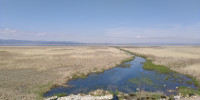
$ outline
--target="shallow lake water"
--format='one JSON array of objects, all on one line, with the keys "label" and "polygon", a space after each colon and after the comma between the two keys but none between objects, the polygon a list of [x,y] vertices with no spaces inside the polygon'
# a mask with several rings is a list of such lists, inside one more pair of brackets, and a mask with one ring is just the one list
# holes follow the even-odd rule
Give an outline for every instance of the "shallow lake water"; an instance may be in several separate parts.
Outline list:
[{"label": "shallow lake water", "polygon": [[[151,92],[155,92],[159,91],[164,93],[167,95],[177,94],[176,93],[177,88],[175,87],[184,86],[188,87],[197,88],[192,84],[187,84],[187,81],[190,81],[191,79],[181,74],[176,73],[164,74],[159,73],[155,71],[149,71],[142,68],[143,64],[146,60],[144,58],[135,56],[135,59],[129,62],[120,65],[114,68],[105,71],[101,73],[94,73],[90,74],[87,78],[83,79],[70,80],[67,84],[71,86],[72,87],[57,87],[52,89],[48,92],[44,94],[44,97],[51,96],[61,93],[72,94],[87,93],[93,90],[100,89],[102,89],[114,92],[115,90],[120,91],[126,93],[136,92],[137,90],[138,89],[147,91]],[[167,90],[175,90],[175,92],[170,92]]]}]

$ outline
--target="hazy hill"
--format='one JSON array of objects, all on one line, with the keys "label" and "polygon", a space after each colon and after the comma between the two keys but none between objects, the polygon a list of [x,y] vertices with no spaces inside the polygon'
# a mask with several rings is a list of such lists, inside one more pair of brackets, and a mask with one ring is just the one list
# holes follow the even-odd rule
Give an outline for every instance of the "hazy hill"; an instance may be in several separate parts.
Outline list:
[{"label": "hazy hill", "polygon": [[74,45],[72,46],[77,45],[83,45],[83,43],[76,42],[70,41],[38,41],[24,40],[6,40],[0,39],[0,46],[67,46]]}]

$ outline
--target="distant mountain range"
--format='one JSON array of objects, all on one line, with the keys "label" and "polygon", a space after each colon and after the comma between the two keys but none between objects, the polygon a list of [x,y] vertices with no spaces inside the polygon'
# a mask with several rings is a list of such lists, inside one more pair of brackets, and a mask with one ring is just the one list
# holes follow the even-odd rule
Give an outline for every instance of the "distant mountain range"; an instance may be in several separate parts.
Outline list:
[{"label": "distant mountain range", "polygon": [[10,40],[0,39],[0,46],[160,46],[181,45],[200,45],[199,43],[195,44],[187,43],[154,43],[148,42],[150,43],[83,43],[71,41],[40,41],[24,40]]},{"label": "distant mountain range", "polygon": [[0,46],[70,46],[74,45],[72,46],[77,45],[77,46],[80,45],[84,45],[84,43],[75,42],[71,41],[38,41],[24,40],[8,40],[0,39]]}]

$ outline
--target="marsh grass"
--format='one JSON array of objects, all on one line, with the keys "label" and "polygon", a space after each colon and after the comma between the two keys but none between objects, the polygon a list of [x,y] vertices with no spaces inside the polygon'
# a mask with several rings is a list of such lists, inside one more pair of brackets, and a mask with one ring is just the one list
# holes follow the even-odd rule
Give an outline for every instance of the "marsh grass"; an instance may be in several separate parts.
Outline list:
[{"label": "marsh grass", "polygon": [[139,78],[133,78],[128,80],[128,82],[135,84],[137,84],[139,86],[149,85],[150,86],[154,85],[156,83],[153,83],[153,81],[151,79],[143,77]]},{"label": "marsh grass", "polygon": [[190,77],[192,78],[191,82],[192,80],[193,84],[199,88],[200,88],[200,81],[198,80],[196,80],[198,79],[194,77]]},{"label": "marsh grass", "polygon": [[[172,72],[176,72],[174,71],[169,68],[162,65],[157,65],[152,62],[152,60],[147,60],[147,61],[143,63],[143,68],[147,70],[153,70],[158,72],[159,73],[165,73],[166,74]],[[134,53],[124,49],[119,48],[121,49],[119,50],[123,50],[122,51],[130,53],[130,54],[139,56],[144,58],[148,58],[146,56]],[[134,59],[134,56],[133,58],[129,60],[129,59],[126,61],[126,60],[123,62],[121,63],[127,62],[130,61]]]},{"label": "marsh grass", "polygon": [[176,72],[174,71],[169,68],[162,65],[159,65],[153,64],[151,60],[146,60],[146,61],[143,66],[144,69],[148,70],[157,71],[159,73],[170,74],[168,73]]},{"label": "marsh grass", "polygon": [[200,47],[198,46],[153,46],[148,46],[144,47],[123,47],[123,49],[127,50],[134,53],[135,54],[140,56],[144,56],[148,59],[152,60],[153,63],[157,65],[163,65],[167,67],[177,71],[184,74],[188,74],[192,76],[197,77],[197,79],[200,79]]},{"label": "marsh grass", "polygon": [[78,78],[84,78],[89,73],[91,73],[109,69],[119,65],[121,61],[125,59],[129,59],[131,56],[115,48],[111,47],[98,46],[98,47],[81,46],[81,47],[77,46],[75,47],[71,46],[67,47],[46,47],[48,46],[42,47],[43,46],[37,47],[31,47],[33,46],[25,47],[14,47],[0,47],[0,100],[20,100],[24,99],[29,100],[43,99],[42,94],[48,91],[53,87],[59,85],[63,85],[73,77]]},{"label": "marsh grass", "polygon": [[[134,60],[135,57],[133,56],[129,58],[121,61],[121,64],[123,64],[127,62],[129,62],[133,60]],[[122,51],[129,54],[133,55],[135,54],[127,50],[117,47],[115,48],[120,49],[118,50]]]},{"label": "marsh grass", "polygon": [[[165,77],[165,80],[167,80],[171,77],[177,80],[174,81],[177,81],[181,83],[184,79],[183,79],[176,74],[180,73],[173,70],[168,67],[167,68],[164,64],[162,65],[158,65],[153,63],[151,59],[152,56],[141,54],[137,54],[140,55],[141,55],[147,59],[143,66],[144,69],[148,70],[157,71],[159,73],[161,73],[169,75],[170,76]],[[193,84],[199,89],[195,89],[187,87],[179,87],[179,93],[180,93],[184,96],[196,94],[194,95],[200,95],[200,83],[199,79],[198,81],[196,77],[186,74],[187,77],[191,78],[191,81],[186,81],[186,82],[188,85]],[[135,80],[139,80],[138,79],[134,79],[132,80],[128,80],[131,82],[136,84],[140,84]],[[191,63],[186,63],[189,64]],[[153,60],[155,60],[154,58]],[[170,75],[171,74],[173,75]]]},{"label": "marsh grass", "polygon": [[43,99],[43,95],[45,92],[51,90],[49,89],[54,87],[55,86],[51,83],[53,82],[49,82],[49,83],[38,86],[35,87],[29,90],[31,93],[37,94],[37,97],[35,97],[39,100],[42,100]]},{"label": "marsh grass", "polygon": [[83,73],[76,73],[78,74],[73,74],[72,77],[73,80],[78,79],[78,78],[83,79],[87,77],[89,75],[87,75]]}]

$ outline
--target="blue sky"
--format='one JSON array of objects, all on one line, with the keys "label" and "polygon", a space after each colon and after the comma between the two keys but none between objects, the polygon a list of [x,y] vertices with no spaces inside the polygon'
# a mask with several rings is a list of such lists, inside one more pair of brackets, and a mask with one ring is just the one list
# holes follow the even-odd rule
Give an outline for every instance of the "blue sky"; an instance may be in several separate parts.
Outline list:
[{"label": "blue sky", "polygon": [[200,43],[200,0],[0,0],[0,39],[8,39],[31,40],[43,40],[66,41],[73,41],[91,43],[160,43]]}]

